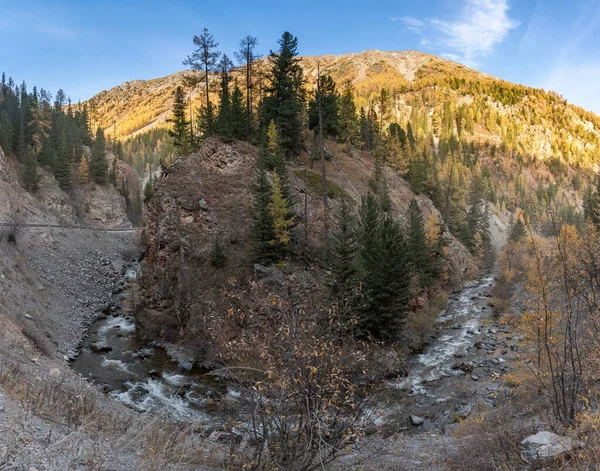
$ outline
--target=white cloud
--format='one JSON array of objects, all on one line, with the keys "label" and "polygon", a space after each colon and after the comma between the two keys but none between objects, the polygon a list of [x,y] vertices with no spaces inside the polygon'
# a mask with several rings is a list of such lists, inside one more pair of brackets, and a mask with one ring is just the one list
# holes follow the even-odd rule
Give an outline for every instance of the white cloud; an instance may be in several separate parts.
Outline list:
[{"label": "white cloud", "polygon": [[431,43],[431,41],[427,39],[421,39],[420,44],[420,45],[425,46],[430,45]]},{"label": "white cloud", "polygon": [[441,49],[446,57],[451,57],[469,65],[475,65],[477,60],[481,57],[491,53],[505,38],[511,30],[518,26],[519,22],[510,18],[507,0],[464,0],[463,10],[459,19],[451,21],[437,18],[429,19],[419,19],[411,17],[397,17],[397,21],[401,21],[408,30],[421,34],[430,34],[435,36],[435,45]]},{"label": "white cloud", "polygon": [[417,33],[421,32],[425,26],[425,21],[415,18],[411,16],[402,16],[400,17],[391,17],[390,20],[394,22],[399,22],[403,23],[407,30]]}]

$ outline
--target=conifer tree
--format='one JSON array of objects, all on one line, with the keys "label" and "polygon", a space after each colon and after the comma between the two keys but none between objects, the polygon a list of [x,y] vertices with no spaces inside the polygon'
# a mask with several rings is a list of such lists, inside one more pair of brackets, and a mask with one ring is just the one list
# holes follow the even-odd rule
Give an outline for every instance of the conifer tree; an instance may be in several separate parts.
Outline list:
[{"label": "conifer tree", "polygon": [[182,87],[178,86],[173,93],[174,99],[172,110],[172,116],[166,121],[172,124],[172,128],[168,132],[169,136],[173,139],[175,150],[177,155],[184,155],[188,153],[190,149],[190,131],[189,122],[186,117],[186,101],[184,91]]},{"label": "conifer tree", "polygon": [[339,133],[339,95],[336,89],[335,81],[328,75],[321,75],[318,79],[319,82],[312,98],[309,103],[308,113],[309,129],[318,132],[319,120],[319,116],[318,107],[320,98],[321,113],[324,135],[325,138],[330,137],[336,137]]},{"label": "conifer tree", "polygon": [[253,186],[253,223],[252,227],[253,251],[253,257],[256,262],[264,264],[269,264],[277,261],[277,253],[271,241],[275,240],[275,233],[273,223],[273,219],[269,207],[272,197],[272,188],[268,178],[266,165],[261,162],[258,169],[255,182]]},{"label": "conifer tree", "polygon": [[234,132],[232,120],[230,84],[231,80],[231,71],[234,65],[225,53],[221,58],[221,59],[217,67],[220,77],[219,109],[218,111],[216,125],[216,130],[220,137],[227,141],[231,140],[234,136]]},{"label": "conifer tree", "polygon": [[409,256],[409,260],[413,274],[417,275],[422,286],[426,285],[425,275],[428,271],[429,259],[429,251],[425,233],[425,229],[422,212],[415,198],[413,198],[409,205],[407,213],[407,245]]},{"label": "conifer tree", "polygon": [[246,109],[246,106],[243,101],[242,93],[239,87],[236,84],[231,99],[231,126],[234,137],[241,140],[248,140],[251,136],[250,132],[251,126],[248,122],[249,116]]},{"label": "conifer tree", "polygon": [[406,243],[402,232],[391,216],[382,213],[373,194],[369,192],[362,200],[360,209],[359,244],[357,259],[358,272],[362,287],[362,296],[357,307],[359,326],[362,333],[386,340],[393,339],[400,333],[404,325],[406,308],[409,299],[410,269],[407,257]]},{"label": "conifer tree", "polygon": [[391,208],[391,201],[389,195],[389,191],[385,177],[383,173],[383,165],[381,159],[378,155],[375,158],[373,174],[369,182],[369,186],[371,190],[376,196],[381,208],[384,212],[388,212]]},{"label": "conifer tree", "polygon": [[25,160],[24,158],[23,176],[25,188],[30,191],[36,191],[38,184],[37,159],[34,150],[29,146],[26,151]]},{"label": "conifer tree", "polygon": [[151,200],[154,195],[154,183],[153,178],[151,172],[149,178],[149,179],[144,188],[144,202],[147,202]]},{"label": "conifer tree", "polygon": [[[333,288],[336,293],[342,298],[349,298],[357,281],[356,260],[357,247],[356,232],[356,222],[347,201],[342,198],[340,212],[338,218],[338,226],[337,231],[333,233],[330,243],[329,252],[334,279]],[[343,299],[347,302],[349,299]]]},{"label": "conifer tree", "polygon": [[211,253],[211,262],[212,266],[216,268],[220,268],[224,266],[226,262],[227,258],[225,252],[225,248],[222,242],[219,234],[218,233],[213,242]]},{"label": "conifer tree", "polygon": [[339,140],[344,143],[355,145],[357,145],[360,138],[360,131],[356,107],[354,100],[354,91],[351,82],[348,81],[345,86],[339,101]]},{"label": "conifer tree", "polygon": [[246,79],[246,111],[247,115],[244,121],[247,125],[247,129],[242,134],[242,130],[239,131],[241,135],[251,137],[253,133],[253,90],[254,86],[253,79],[253,64],[261,56],[253,52],[258,44],[258,38],[248,35],[240,41],[239,49],[235,54],[236,59],[244,66]]},{"label": "conifer tree", "polygon": [[521,217],[517,217],[511,227],[508,240],[514,243],[518,243],[523,240],[527,237],[527,230],[525,225],[523,222]]},{"label": "conifer tree", "polygon": [[269,210],[273,224],[273,228],[274,236],[271,243],[279,260],[282,260],[287,252],[291,237],[290,230],[293,222],[289,208],[288,203],[285,198],[283,192],[280,178],[276,170],[272,175],[271,196],[271,201],[269,205]]},{"label": "conifer tree", "polygon": [[95,183],[102,184],[106,183],[108,175],[108,165],[106,157],[106,140],[102,128],[98,127],[96,132],[96,136],[92,148],[92,153],[90,165],[90,174]]},{"label": "conifer tree", "polygon": [[183,62],[184,65],[188,65],[194,70],[200,70],[204,72],[204,76],[206,100],[206,105],[202,107],[198,116],[199,124],[205,138],[215,133],[215,115],[213,106],[210,100],[209,89],[209,73],[214,72],[220,53],[217,49],[218,44],[214,39],[213,35],[209,33],[208,29],[204,28],[200,36],[194,36],[193,41],[196,48]]},{"label": "conifer tree", "polygon": [[82,184],[88,183],[89,179],[89,167],[87,157],[83,156],[80,161],[78,168],[79,180]]},{"label": "conifer tree", "polygon": [[57,139],[57,147],[56,158],[53,167],[55,177],[60,186],[63,190],[69,190],[71,187],[71,162],[67,147],[64,129],[62,129]]},{"label": "conifer tree", "polygon": [[288,32],[284,32],[278,43],[280,49],[276,52],[271,51],[269,58],[270,66],[269,78],[270,82],[265,91],[266,95],[263,100],[261,110],[261,122],[264,129],[270,122],[274,121],[279,131],[281,144],[286,154],[296,154],[301,148],[301,113],[304,101],[303,85],[303,73],[297,57],[298,39]]}]

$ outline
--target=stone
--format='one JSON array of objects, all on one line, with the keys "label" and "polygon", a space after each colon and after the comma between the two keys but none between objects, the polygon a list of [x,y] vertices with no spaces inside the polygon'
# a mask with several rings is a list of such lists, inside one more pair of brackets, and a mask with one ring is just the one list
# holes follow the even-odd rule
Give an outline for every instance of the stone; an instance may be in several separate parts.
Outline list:
[{"label": "stone", "polygon": [[183,360],[178,363],[178,369],[183,372],[188,372],[192,369],[193,365],[193,361],[189,360]]},{"label": "stone", "polygon": [[255,264],[254,266],[255,274],[258,280],[262,283],[268,285],[283,285],[285,278],[283,272],[279,269],[273,266],[264,266],[260,264]]},{"label": "stone", "polygon": [[411,424],[414,426],[420,426],[424,424],[425,420],[424,418],[417,416],[413,415],[411,415],[409,416]]},{"label": "stone", "polygon": [[479,380],[479,376],[473,374],[472,376],[471,374],[471,378],[473,381],[477,381]]},{"label": "stone", "polygon": [[159,379],[162,377],[162,373],[159,371],[156,370],[152,370],[148,372],[148,376],[151,378],[155,379]]},{"label": "stone", "polygon": [[523,449],[522,456],[529,461],[542,461],[555,458],[572,450],[574,446],[573,440],[568,437],[558,435],[548,431],[541,431],[533,435],[529,436],[521,442]]},{"label": "stone", "polygon": [[100,353],[106,353],[112,351],[112,347],[110,346],[105,342],[95,342],[97,343],[92,343],[89,348],[91,352]]}]

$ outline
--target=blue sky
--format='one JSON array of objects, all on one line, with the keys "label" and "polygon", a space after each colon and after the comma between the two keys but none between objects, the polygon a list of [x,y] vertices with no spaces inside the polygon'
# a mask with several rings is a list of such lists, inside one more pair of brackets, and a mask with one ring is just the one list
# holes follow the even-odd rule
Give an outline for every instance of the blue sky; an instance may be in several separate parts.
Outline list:
[{"label": "blue sky", "polygon": [[447,57],[509,81],[558,91],[571,102],[600,113],[600,0],[405,0],[387,1],[261,0],[247,1],[83,0],[0,0],[0,69],[17,80],[55,91],[61,87],[75,102],[128,80],[160,77],[182,69],[182,61],[192,48],[191,38],[205,26],[215,35],[222,51],[232,54],[242,36],[249,34],[259,37],[259,53],[268,53],[282,32],[287,30],[298,36],[300,53],[306,55],[357,52],[368,49],[395,50],[415,49]]}]

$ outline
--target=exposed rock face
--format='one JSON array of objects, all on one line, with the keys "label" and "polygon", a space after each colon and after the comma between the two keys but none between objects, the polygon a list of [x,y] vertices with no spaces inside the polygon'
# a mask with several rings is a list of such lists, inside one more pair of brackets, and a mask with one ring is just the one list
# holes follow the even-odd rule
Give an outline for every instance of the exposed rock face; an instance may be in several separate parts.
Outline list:
[{"label": "exposed rock face", "polygon": [[533,435],[529,436],[521,442],[523,449],[523,456],[530,461],[543,461],[555,458],[565,453],[570,451],[575,447],[572,439],[568,437],[558,435],[554,433],[546,431],[541,431]]},{"label": "exposed rock face", "polygon": [[40,201],[45,209],[65,222],[74,222],[75,218],[75,212],[69,195],[62,190],[52,175],[45,170],[41,169],[38,171],[40,178],[39,187],[35,195],[39,202]]},{"label": "exposed rock face", "polygon": [[104,228],[130,227],[132,225],[127,216],[125,198],[119,194],[112,185],[97,185],[93,183],[89,183],[77,189],[75,193],[78,205],[83,211],[82,217]]}]

